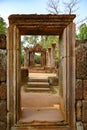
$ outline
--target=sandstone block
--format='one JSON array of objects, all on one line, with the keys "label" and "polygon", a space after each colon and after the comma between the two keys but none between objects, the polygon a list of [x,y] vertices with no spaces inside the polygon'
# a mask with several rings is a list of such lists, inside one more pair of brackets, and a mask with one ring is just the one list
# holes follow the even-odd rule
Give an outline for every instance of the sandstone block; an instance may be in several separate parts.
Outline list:
[{"label": "sandstone block", "polygon": [[58,81],[59,81],[58,77],[48,77],[48,82],[49,80],[50,85],[58,86]]},{"label": "sandstone block", "polygon": [[82,102],[80,100],[76,102],[76,117],[77,121],[81,121],[82,117]]},{"label": "sandstone block", "polygon": [[6,101],[5,100],[1,100],[0,103],[0,121],[2,122],[6,122],[7,120],[7,116],[6,118],[7,114],[7,108]]},{"label": "sandstone block", "polygon": [[84,126],[84,130],[87,130],[87,123],[85,123]]},{"label": "sandstone block", "polygon": [[83,96],[86,101],[87,99],[87,80],[83,80],[83,87],[84,85],[83,89],[84,87],[83,92]]},{"label": "sandstone block", "polygon": [[0,34],[0,49],[6,49],[6,36],[4,34]]},{"label": "sandstone block", "polygon": [[6,51],[4,49],[4,51],[0,49],[0,81],[3,82],[1,81],[6,81],[6,65],[7,67],[6,58]]},{"label": "sandstone block", "polygon": [[87,79],[87,47],[86,46],[83,46],[79,47],[76,51],[76,77],[79,79]]},{"label": "sandstone block", "polygon": [[84,123],[87,122],[87,101],[83,100],[85,101],[82,101],[82,120]]},{"label": "sandstone block", "polygon": [[3,100],[7,98],[7,91],[6,82],[5,84],[4,82],[0,84],[0,100]]},{"label": "sandstone block", "polygon": [[0,80],[1,82],[6,81],[6,70],[1,69],[1,66],[0,69]]},{"label": "sandstone block", "polygon": [[77,100],[82,99],[82,80],[78,79],[76,81],[76,99],[79,99]]},{"label": "sandstone block", "polygon": [[2,122],[0,122],[0,130],[6,130],[6,123]]},{"label": "sandstone block", "polygon": [[28,82],[28,69],[26,68],[21,68],[21,83],[24,84],[27,82]]}]

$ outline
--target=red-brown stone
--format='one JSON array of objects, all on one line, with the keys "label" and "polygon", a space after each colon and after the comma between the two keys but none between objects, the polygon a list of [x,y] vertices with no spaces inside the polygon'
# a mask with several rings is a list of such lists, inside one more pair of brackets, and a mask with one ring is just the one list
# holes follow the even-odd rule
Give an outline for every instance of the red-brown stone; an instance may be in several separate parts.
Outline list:
[{"label": "red-brown stone", "polygon": [[87,99],[87,80],[83,80],[83,85],[84,87],[83,92],[83,96],[86,101]]},{"label": "red-brown stone", "polygon": [[77,100],[82,99],[82,80],[78,79],[76,81],[76,99],[79,99]]},{"label": "red-brown stone", "polygon": [[77,47],[76,54],[76,77],[79,79],[87,79],[87,47],[86,46],[82,46],[78,48]]},{"label": "red-brown stone", "polygon": [[6,122],[7,120],[7,104],[5,100],[1,100],[0,103],[0,122]]},{"label": "red-brown stone", "polygon": [[82,120],[84,123],[87,122],[87,101],[85,100],[83,101],[82,102]]},{"label": "red-brown stone", "polygon": [[4,34],[0,34],[0,49],[6,49],[6,36]]},{"label": "red-brown stone", "polygon": [[2,122],[0,122],[0,130],[6,130],[6,123]]},{"label": "red-brown stone", "polygon": [[7,93],[6,82],[5,84],[4,82],[0,84],[0,100],[3,100],[7,98]]}]

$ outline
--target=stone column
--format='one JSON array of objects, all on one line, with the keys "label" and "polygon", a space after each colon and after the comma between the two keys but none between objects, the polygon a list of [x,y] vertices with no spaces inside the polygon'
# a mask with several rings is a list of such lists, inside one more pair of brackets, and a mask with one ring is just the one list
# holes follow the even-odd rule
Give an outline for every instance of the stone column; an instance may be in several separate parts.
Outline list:
[{"label": "stone column", "polygon": [[55,67],[55,48],[56,44],[54,42],[51,47],[51,67],[55,68],[53,67]]},{"label": "stone column", "polygon": [[34,61],[34,54],[35,56],[34,52],[31,52],[30,55],[30,66],[34,66],[35,62]]},{"label": "stone column", "polygon": [[48,66],[48,50],[46,53],[46,66]]},{"label": "stone column", "polygon": [[48,48],[48,67],[51,67],[51,48]]},{"label": "stone column", "polygon": [[25,48],[24,51],[25,51],[24,54],[24,67],[28,67],[29,59],[29,52],[27,48]]},{"label": "stone column", "polygon": [[46,62],[46,57],[45,52],[42,52],[41,57],[41,66],[45,66]]}]

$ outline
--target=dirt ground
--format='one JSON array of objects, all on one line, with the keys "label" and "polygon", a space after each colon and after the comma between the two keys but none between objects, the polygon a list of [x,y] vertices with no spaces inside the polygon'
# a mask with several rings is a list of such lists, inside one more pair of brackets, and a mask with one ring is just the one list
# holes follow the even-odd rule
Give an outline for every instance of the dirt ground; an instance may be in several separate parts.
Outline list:
[{"label": "dirt ground", "polygon": [[[24,91],[24,87],[22,87],[21,90],[21,109],[22,113],[20,121],[21,120],[23,122],[28,122],[37,121],[41,121],[39,122],[44,121],[50,122],[57,121],[63,121],[64,119],[64,118],[61,112],[60,107],[59,91],[57,90],[54,94],[51,90],[50,92],[46,91],[38,92],[39,91],[35,92],[30,91],[28,92]],[[44,73],[30,73],[29,76],[31,78],[48,78],[50,76],[56,76],[56,74]]]}]

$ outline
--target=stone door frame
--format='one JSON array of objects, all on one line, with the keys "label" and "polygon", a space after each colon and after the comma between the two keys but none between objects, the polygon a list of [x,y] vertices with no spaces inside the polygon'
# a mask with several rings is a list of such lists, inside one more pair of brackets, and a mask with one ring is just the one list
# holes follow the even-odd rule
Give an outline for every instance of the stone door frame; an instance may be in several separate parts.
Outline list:
[{"label": "stone door frame", "polygon": [[[20,61],[20,55],[21,47],[20,42],[21,44],[21,40],[20,36],[23,35],[59,35],[60,37],[60,50],[62,50],[60,53],[60,63],[61,67],[60,72],[60,78],[61,80],[60,85],[60,89],[61,103],[62,109],[65,113],[65,121],[60,125],[65,127],[64,128],[63,130],[66,130],[66,128],[67,128],[75,130],[75,25],[73,22],[74,17],[75,19],[75,15],[10,15],[8,19],[9,19],[9,24],[7,38],[7,105],[8,115],[7,119],[8,125],[8,129],[10,130],[11,127],[19,125],[20,127],[21,125],[19,121],[20,117],[20,92],[21,80]],[[59,123],[57,124],[56,125],[54,121],[54,126],[59,126],[58,128],[60,127]],[[41,124],[38,125],[46,125],[41,123]],[[50,125],[49,123],[50,128],[52,126],[52,124]],[[29,127],[28,123],[27,126]]]}]

